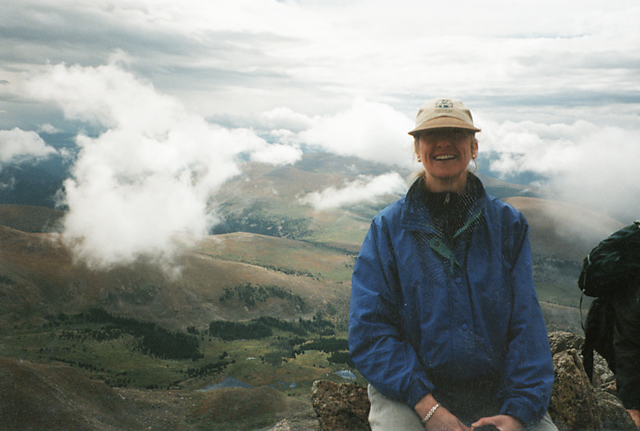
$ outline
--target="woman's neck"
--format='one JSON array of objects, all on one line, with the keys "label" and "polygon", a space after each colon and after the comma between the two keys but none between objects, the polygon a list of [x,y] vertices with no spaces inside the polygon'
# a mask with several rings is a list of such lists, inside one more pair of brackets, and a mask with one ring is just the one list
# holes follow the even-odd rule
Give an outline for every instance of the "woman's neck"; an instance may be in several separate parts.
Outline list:
[{"label": "woman's neck", "polygon": [[460,175],[455,177],[445,178],[440,178],[432,176],[426,170],[424,173],[424,178],[425,184],[428,190],[435,193],[442,192],[449,192],[462,193],[466,187],[467,179],[467,171]]}]

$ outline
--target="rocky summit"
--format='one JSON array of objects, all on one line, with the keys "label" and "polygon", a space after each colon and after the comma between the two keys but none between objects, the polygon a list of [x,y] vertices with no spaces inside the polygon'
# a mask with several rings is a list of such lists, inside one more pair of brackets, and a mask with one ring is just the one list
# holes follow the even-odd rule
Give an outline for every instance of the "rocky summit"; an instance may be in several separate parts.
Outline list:
[{"label": "rocky summit", "polygon": [[[615,379],[602,357],[597,357],[594,376],[595,387],[589,380],[583,366],[580,351],[585,338],[569,332],[558,331],[549,334],[549,338],[555,373],[555,381],[548,412],[560,431],[611,430],[622,430],[635,431],[636,427],[624,408],[621,402],[615,395]],[[322,431],[370,430],[367,419],[369,407],[366,388],[349,383],[339,384],[323,381],[318,381],[313,384],[312,394],[313,406],[319,420]]]}]

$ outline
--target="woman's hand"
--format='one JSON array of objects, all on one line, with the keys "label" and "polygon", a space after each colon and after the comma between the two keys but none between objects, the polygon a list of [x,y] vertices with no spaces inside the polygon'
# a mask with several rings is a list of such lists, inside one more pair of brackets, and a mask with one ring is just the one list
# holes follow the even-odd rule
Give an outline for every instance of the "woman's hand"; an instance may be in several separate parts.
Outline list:
[{"label": "woman's hand", "polygon": [[470,431],[470,429],[455,416],[446,409],[440,406],[425,425],[428,431]]},{"label": "woman's hand", "polygon": [[636,426],[636,427],[640,429],[640,411],[638,410],[632,409],[627,410],[627,411],[633,420]]},{"label": "woman's hand", "polygon": [[498,430],[503,431],[522,431],[522,426],[520,422],[512,416],[504,415],[495,416],[483,418],[472,424],[472,428],[486,426],[490,425],[495,426]]},{"label": "woman's hand", "polygon": [[[456,417],[443,407],[439,406],[425,425],[426,429],[430,431],[470,431],[470,429],[466,426]],[[432,408],[438,404],[431,394],[428,394],[419,401],[414,408],[414,409],[419,416],[423,418],[430,412]]]}]

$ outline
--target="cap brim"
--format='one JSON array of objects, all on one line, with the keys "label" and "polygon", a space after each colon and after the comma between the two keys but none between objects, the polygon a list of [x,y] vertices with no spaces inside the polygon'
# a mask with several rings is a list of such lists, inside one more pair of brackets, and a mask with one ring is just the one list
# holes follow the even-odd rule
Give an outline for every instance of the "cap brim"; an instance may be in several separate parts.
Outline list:
[{"label": "cap brim", "polygon": [[409,132],[408,132],[411,136],[418,132],[431,129],[444,128],[458,128],[470,130],[477,132],[481,132],[481,129],[475,127],[464,121],[454,117],[441,116],[427,121],[418,126]]}]

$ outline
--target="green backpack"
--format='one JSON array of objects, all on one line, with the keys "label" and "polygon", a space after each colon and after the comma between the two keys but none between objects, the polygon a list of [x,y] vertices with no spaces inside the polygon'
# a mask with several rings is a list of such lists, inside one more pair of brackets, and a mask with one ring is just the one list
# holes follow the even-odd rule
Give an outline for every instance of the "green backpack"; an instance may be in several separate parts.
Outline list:
[{"label": "green backpack", "polygon": [[583,261],[583,267],[578,280],[578,286],[584,295],[596,298],[592,303],[587,314],[586,322],[583,328],[585,335],[585,342],[582,349],[584,368],[591,381],[593,377],[594,350],[604,357],[611,371],[615,373],[616,369],[616,361],[613,345],[613,335],[615,316],[615,310],[611,299],[616,292],[631,285],[634,280],[638,280],[640,276],[640,220],[616,232],[598,244]]},{"label": "green backpack", "polygon": [[579,287],[584,294],[591,297],[606,297],[615,293],[616,288],[627,285],[632,281],[640,276],[640,220],[614,233],[597,245],[585,258],[578,282]]}]

